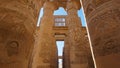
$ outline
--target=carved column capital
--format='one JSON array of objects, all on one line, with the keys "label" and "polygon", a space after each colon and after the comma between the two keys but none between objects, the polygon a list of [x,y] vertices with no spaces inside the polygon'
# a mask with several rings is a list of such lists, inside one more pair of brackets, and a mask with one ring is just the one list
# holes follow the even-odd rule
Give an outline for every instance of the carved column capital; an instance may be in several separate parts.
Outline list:
[{"label": "carved column capital", "polygon": [[50,1],[46,1],[43,6],[44,6],[45,9],[54,10],[58,9],[57,3],[55,2]]},{"label": "carved column capital", "polygon": [[68,15],[71,15],[78,16],[77,12],[79,9],[79,7],[76,1],[69,1],[68,0],[66,9],[68,13]]},{"label": "carved column capital", "polygon": [[46,1],[43,6],[44,8],[44,15],[42,16],[48,16],[46,17],[53,16],[54,10],[55,10],[57,9],[57,5],[56,7],[55,2]]},{"label": "carved column capital", "polygon": [[80,3],[77,1],[68,1],[67,4],[67,8],[66,6],[68,12],[70,10],[73,9],[79,10],[80,8]]}]

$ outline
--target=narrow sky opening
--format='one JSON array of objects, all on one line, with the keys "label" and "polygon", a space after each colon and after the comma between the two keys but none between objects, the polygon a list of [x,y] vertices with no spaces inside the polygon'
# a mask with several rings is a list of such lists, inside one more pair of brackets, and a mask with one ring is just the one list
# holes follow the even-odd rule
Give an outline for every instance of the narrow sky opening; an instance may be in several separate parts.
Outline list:
[{"label": "narrow sky opening", "polygon": [[82,26],[86,27],[84,26],[86,26],[85,21],[84,15],[82,9],[81,9],[79,10],[78,11],[78,16],[81,18]]},{"label": "narrow sky opening", "polygon": [[57,46],[58,50],[58,56],[62,56],[63,54],[64,41],[56,41]]},{"label": "narrow sky opening", "polygon": [[62,67],[63,65],[62,66],[63,59],[59,59],[58,61],[59,63],[59,67],[57,68],[64,68]]},{"label": "narrow sky opening", "polygon": [[[56,43],[58,50],[58,56],[63,56],[63,51],[64,45],[64,41],[56,41]],[[62,68],[62,64],[63,60],[64,59],[58,58],[58,65],[59,67],[57,68]]]},{"label": "narrow sky opening", "polygon": [[37,23],[37,27],[39,27],[40,26],[40,22],[43,15],[43,8],[41,8],[39,12],[38,22]]}]

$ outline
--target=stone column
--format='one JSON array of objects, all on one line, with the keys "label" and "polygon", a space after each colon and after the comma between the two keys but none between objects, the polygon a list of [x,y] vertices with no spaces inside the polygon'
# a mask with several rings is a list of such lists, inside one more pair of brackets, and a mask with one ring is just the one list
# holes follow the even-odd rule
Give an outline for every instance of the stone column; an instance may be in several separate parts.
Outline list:
[{"label": "stone column", "polygon": [[70,42],[68,36],[66,36],[65,40],[64,38],[65,44],[64,42],[65,46],[64,44],[63,55],[63,68],[70,68]]},{"label": "stone column", "polygon": [[85,11],[87,22],[88,27],[89,31],[92,44],[94,52],[97,68],[119,68],[120,66],[120,0],[90,0],[92,1],[88,0],[85,1],[83,0],[83,6]]},{"label": "stone column", "polygon": [[28,68],[34,44],[34,32],[36,28],[36,25],[38,14],[39,11],[37,9],[41,8],[37,5],[39,5],[39,1],[33,0],[0,0],[0,68]]},{"label": "stone column", "polygon": [[33,68],[57,68],[58,63],[56,62],[58,61],[57,56],[58,58],[57,49],[56,42],[54,36],[53,30],[54,22],[54,18],[53,13],[56,8],[57,10],[57,8],[53,2],[47,2],[49,1],[45,2],[44,7],[44,14],[41,21],[39,33],[41,33],[37,35],[39,35],[36,43],[36,51],[37,51],[35,56],[34,57],[33,62],[32,66],[33,64]]},{"label": "stone column", "polygon": [[68,14],[66,18],[66,22],[68,26],[68,32],[69,36],[68,34],[69,39],[68,39],[70,42],[70,68],[87,68],[89,67],[88,60],[88,56],[92,54],[88,54],[90,53],[90,50],[89,45],[87,40],[86,42],[86,40],[83,28],[82,27],[80,18],[78,16],[77,12],[80,7],[80,3],[78,7],[78,4],[74,1],[68,1],[67,6],[67,10]]}]

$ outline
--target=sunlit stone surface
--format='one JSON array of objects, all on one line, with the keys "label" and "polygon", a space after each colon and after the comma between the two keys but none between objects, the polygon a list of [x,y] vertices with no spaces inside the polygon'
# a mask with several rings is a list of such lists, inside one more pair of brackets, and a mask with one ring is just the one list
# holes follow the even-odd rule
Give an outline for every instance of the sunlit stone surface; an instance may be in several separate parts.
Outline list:
[{"label": "sunlit stone surface", "polygon": [[34,33],[36,28],[36,24],[39,11],[40,6],[41,7],[39,3],[37,3],[41,1],[29,0],[0,0],[0,68],[28,68],[30,65],[31,57],[34,44]]},{"label": "sunlit stone surface", "polygon": [[92,1],[88,0],[83,0],[83,4],[86,16],[87,22],[88,27],[90,34],[92,45],[94,52],[96,62],[97,66],[97,68],[119,68],[120,66],[120,61],[118,60],[120,60],[119,56],[120,58],[120,41],[119,43],[120,37],[120,26],[119,28],[120,24],[120,0],[90,0]]},{"label": "sunlit stone surface", "polygon": [[[91,54],[90,46],[87,35],[86,28],[81,26],[81,21],[79,17],[78,16],[77,11],[81,8],[80,1],[81,0],[0,0],[0,68],[58,68],[58,59],[63,59],[63,68],[94,68],[93,58]],[[120,66],[120,41],[119,43],[120,37],[120,26],[119,28],[120,22],[119,24],[120,16],[120,0],[82,0],[82,2],[84,9],[87,21],[88,28],[93,49],[97,68],[119,68]],[[58,50],[56,45],[56,41],[64,41],[65,43],[64,49],[63,52],[63,56],[58,56]],[[59,7],[63,7],[66,11],[68,15],[58,16],[60,15],[56,16],[53,15],[54,11],[58,9]],[[42,18],[41,19],[40,25],[41,26],[37,27],[37,23],[39,12],[42,7],[44,9],[44,13]]]},{"label": "sunlit stone surface", "polygon": [[[64,48],[65,53],[63,54],[70,54],[68,55],[64,55],[64,61],[68,62],[63,64],[65,65],[63,66],[66,66],[63,68],[86,68],[90,67],[89,64],[89,59],[91,58],[87,58],[91,56],[92,55],[88,53],[90,53],[90,48],[88,42],[88,38],[84,36],[88,36],[85,34],[87,34],[84,27],[82,27],[80,18],[78,17],[77,10],[79,10],[79,6],[75,3],[77,2],[71,1],[67,3],[67,10],[68,14],[66,18],[66,22],[68,27],[68,39],[67,37],[65,41],[67,41],[65,45],[65,50]],[[69,44],[69,49],[67,49],[67,48]],[[91,64],[93,64],[92,62]],[[92,66],[91,68],[93,68]],[[67,52],[68,51],[70,52]]]}]

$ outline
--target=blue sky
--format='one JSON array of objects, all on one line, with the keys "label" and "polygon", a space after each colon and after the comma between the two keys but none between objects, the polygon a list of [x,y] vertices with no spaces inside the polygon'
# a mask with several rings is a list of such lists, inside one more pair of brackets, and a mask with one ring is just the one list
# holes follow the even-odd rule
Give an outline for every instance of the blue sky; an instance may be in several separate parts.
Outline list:
[{"label": "blue sky", "polygon": [[56,43],[58,48],[58,52],[59,50],[58,55],[61,56],[62,56],[64,44],[64,41],[57,41]]}]

